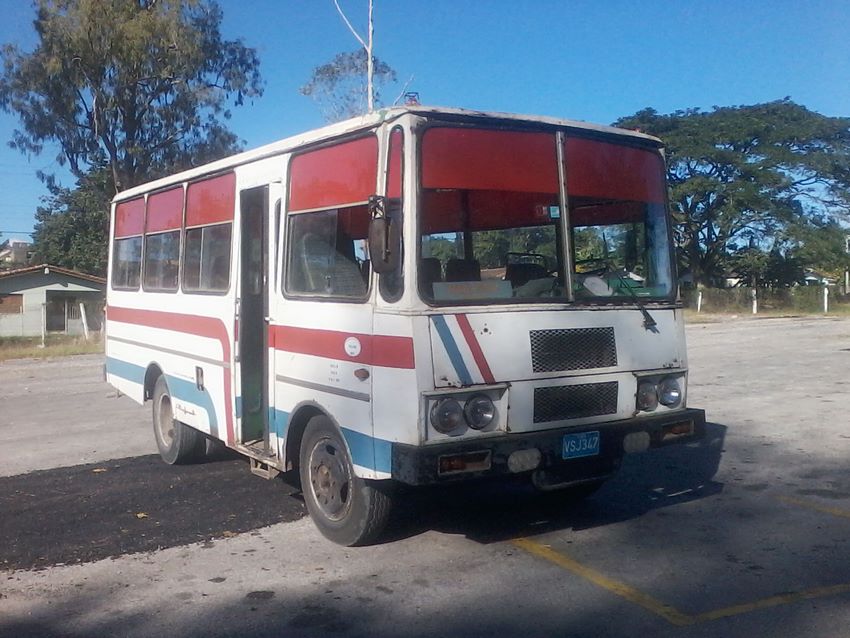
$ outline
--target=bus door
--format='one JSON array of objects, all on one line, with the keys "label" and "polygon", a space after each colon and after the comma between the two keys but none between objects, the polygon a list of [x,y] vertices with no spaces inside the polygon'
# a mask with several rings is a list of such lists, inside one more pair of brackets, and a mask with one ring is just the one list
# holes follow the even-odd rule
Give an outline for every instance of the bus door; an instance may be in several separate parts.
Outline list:
[{"label": "bus door", "polygon": [[236,410],[239,443],[267,453],[269,448],[269,426],[268,328],[269,306],[268,284],[269,186],[263,186],[242,190],[240,195],[239,288],[236,316],[238,354],[236,364],[237,393]]}]

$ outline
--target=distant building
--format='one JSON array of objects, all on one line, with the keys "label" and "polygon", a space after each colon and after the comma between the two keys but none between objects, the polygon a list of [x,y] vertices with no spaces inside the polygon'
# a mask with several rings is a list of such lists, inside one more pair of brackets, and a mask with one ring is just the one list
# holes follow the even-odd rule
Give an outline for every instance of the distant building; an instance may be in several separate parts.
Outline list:
[{"label": "distant building", "polygon": [[834,280],[823,274],[811,268],[806,268],[804,274],[801,284],[809,286],[814,285],[834,285]]},{"label": "distant building", "polygon": [[41,336],[43,327],[48,333],[83,334],[83,318],[81,304],[90,330],[100,330],[105,299],[105,279],[63,268],[43,264],[4,271],[0,271],[0,337],[21,336]]},{"label": "distant building", "polygon": [[16,265],[27,265],[31,254],[32,244],[28,241],[17,239],[10,239],[0,243],[0,267]]}]

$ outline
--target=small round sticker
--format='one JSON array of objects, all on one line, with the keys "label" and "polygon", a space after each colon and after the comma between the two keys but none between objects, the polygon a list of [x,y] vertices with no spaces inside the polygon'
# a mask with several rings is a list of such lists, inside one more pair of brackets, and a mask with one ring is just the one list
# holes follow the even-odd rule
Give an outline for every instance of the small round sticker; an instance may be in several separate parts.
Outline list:
[{"label": "small round sticker", "polygon": [[357,357],[361,352],[361,344],[358,338],[354,337],[350,337],[345,340],[344,344],[344,348],[347,355],[351,357]]}]

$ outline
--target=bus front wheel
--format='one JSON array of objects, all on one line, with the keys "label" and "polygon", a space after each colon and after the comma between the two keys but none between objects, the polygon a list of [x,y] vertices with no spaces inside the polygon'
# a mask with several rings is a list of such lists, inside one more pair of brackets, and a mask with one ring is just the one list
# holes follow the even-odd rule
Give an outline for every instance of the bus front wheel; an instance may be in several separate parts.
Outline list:
[{"label": "bus front wheel", "polygon": [[308,422],[301,444],[299,469],[303,496],[309,513],[321,533],[333,542],[347,546],[367,545],[373,542],[380,536],[388,519],[391,502],[390,496],[371,483],[355,475],[352,462],[341,435],[326,416],[315,416]]},{"label": "bus front wheel", "polygon": [[205,439],[202,433],[174,419],[171,399],[166,381],[164,376],[160,376],[155,385],[153,395],[153,427],[158,450],[163,460],[169,464],[184,464],[198,461],[203,457],[205,450]]}]

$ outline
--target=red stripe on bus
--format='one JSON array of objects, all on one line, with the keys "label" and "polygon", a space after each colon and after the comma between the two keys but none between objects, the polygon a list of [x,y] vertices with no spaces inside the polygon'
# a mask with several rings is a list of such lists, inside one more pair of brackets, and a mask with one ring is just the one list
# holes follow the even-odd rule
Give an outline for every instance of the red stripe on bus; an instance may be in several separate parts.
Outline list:
[{"label": "red stripe on bus", "polygon": [[476,363],[481,373],[485,383],[495,383],[495,380],[478,341],[466,315],[459,313],[456,317],[459,326]]},{"label": "red stripe on bus", "polygon": [[[414,369],[414,354],[412,338],[386,335],[372,335],[288,326],[274,326],[270,328],[271,340],[276,350],[309,355],[382,367],[405,369]],[[347,352],[345,343],[349,339],[355,339],[360,343],[359,353],[353,356]]]},{"label": "red stripe on bus", "polygon": [[107,307],[107,320],[144,326],[199,336],[218,340],[222,348],[225,401],[227,437],[228,444],[233,444],[234,438],[232,411],[232,401],[231,380],[229,375],[230,351],[230,339],[225,325],[221,320],[210,317],[165,312],[159,311],[134,309],[112,306]]}]

